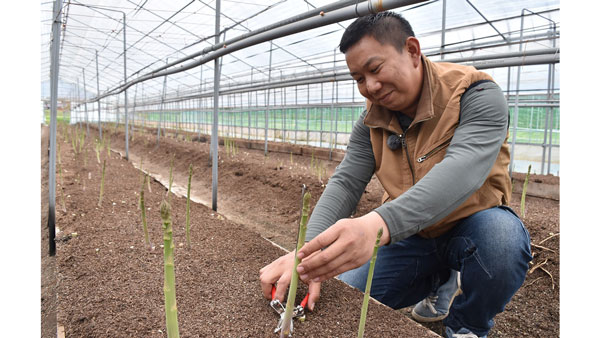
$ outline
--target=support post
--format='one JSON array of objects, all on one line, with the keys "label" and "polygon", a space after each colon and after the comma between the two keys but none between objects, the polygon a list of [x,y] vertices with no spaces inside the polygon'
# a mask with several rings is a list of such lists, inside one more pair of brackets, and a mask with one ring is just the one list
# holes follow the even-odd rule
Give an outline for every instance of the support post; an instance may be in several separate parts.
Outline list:
[{"label": "support post", "polygon": [[[267,156],[268,152],[268,125],[269,115],[270,93],[270,89],[267,89],[267,98],[266,102],[265,119],[265,136],[264,155]],[[272,57],[272,53],[273,47],[272,49],[273,44],[272,39],[270,43],[269,61],[268,82],[269,84],[271,81],[271,77]]]},{"label": "support post", "polygon": [[324,99],[323,82],[320,83],[321,93],[321,98],[320,117],[321,115],[320,122],[319,142],[319,147],[323,148],[322,147],[323,135],[323,127],[324,111],[323,107]]},{"label": "support post", "polygon": [[86,137],[90,138],[89,137],[89,122],[88,117],[87,98],[87,93],[85,77],[85,69],[83,69],[83,73],[84,93],[84,105],[85,111],[86,131]]},{"label": "support post", "polygon": [[[511,179],[514,167],[515,148],[517,136],[518,119],[519,101],[520,78],[521,74],[521,66],[518,66],[517,70],[516,89],[515,101],[513,117],[513,132],[511,146],[510,157],[509,174]],[[522,9],[521,18],[520,35],[519,52],[523,51],[522,50],[523,24],[524,26],[524,12]]]},{"label": "support post", "polygon": [[298,88],[296,84],[295,89],[295,107],[294,111],[295,117],[295,125],[294,130],[295,128],[294,135],[294,144],[297,144],[297,140],[298,136],[297,137],[298,127]]},{"label": "support post", "polygon": [[442,3],[442,20],[441,39],[441,43],[440,54],[441,60],[444,60],[445,54],[444,55],[445,47],[445,43],[446,23],[446,8],[447,0],[443,0]]},{"label": "support post", "polygon": [[49,161],[49,208],[48,212],[49,248],[49,256],[55,256],[56,251],[55,234],[55,217],[56,161],[56,134],[57,112],[58,83],[59,61],[60,25],[61,25],[60,14],[62,6],[62,0],[54,0],[52,29],[51,58],[50,81],[51,88],[50,109],[50,140],[49,144],[50,148]]},{"label": "support post", "polygon": [[[339,109],[337,105],[335,107],[335,131],[333,131],[330,123],[330,143],[329,160],[333,159],[332,158],[333,147],[337,144],[337,140],[338,116]],[[338,83],[337,78],[335,81],[335,99],[336,105],[338,102]],[[334,51],[334,60],[333,64],[334,72],[334,78],[336,78],[336,59],[337,52],[335,48]],[[331,132],[335,132],[334,142],[333,143],[331,142],[332,136]],[[334,106],[333,105],[334,99],[332,96],[332,111]],[[333,82],[332,84],[332,95],[333,93]]]},{"label": "support post", "polygon": [[307,135],[306,139],[307,145],[309,145],[310,133],[310,84],[307,84],[307,104],[306,113],[307,111],[306,120],[306,126],[307,124],[306,131],[306,135]]},{"label": "support post", "polygon": [[[218,113],[219,101],[218,103],[219,95],[220,74],[219,59],[221,58],[216,58],[214,62],[214,87],[213,89],[214,93],[213,120],[211,136],[212,162],[212,208],[216,213],[217,209],[217,200],[218,178]],[[220,32],[220,18],[221,2],[220,0],[216,0],[215,29],[215,44],[219,44]]]},{"label": "support post", "polygon": [[[250,141],[251,135],[251,97],[252,99],[251,93],[252,92],[248,91],[248,138]],[[252,86],[253,74],[253,68],[251,68],[251,73],[250,82]]]},{"label": "support post", "polygon": [[198,138],[200,138],[201,134],[201,114],[202,100],[201,96],[203,89],[203,65],[201,65],[201,69],[200,84],[199,90],[198,109],[197,119],[198,131]]},{"label": "support post", "polygon": [[[77,97],[78,109],[79,111],[80,101],[81,103],[80,93],[79,86],[80,88],[79,82],[79,78],[77,78]],[[78,115],[77,120],[78,124],[79,122],[79,128],[82,128],[81,121],[81,120]]]},{"label": "support post", "polygon": [[[100,99],[98,99],[97,104],[98,102],[98,123],[99,135],[100,141],[102,138],[102,133],[101,112],[101,104]],[[96,69],[97,89],[97,96],[99,97],[100,95],[99,79],[98,58],[98,52],[96,49],[95,53],[96,59]]]},{"label": "support post", "polygon": [[159,146],[160,142],[161,127],[163,118],[163,114],[164,102],[166,94],[167,76],[165,75],[163,82],[163,91],[161,99],[159,115],[159,118],[157,132],[157,146]]},{"label": "support post", "polygon": [[[126,160],[129,160],[129,133],[128,110],[128,102],[127,87],[124,91],[124,99],[125,121],[125,150],[126,154],[125,156]],[[127,59],[126,54],[126,17],[124,12],[123,14],[123,49],[124,71],[124,83],[128,82],[127,81],[127,67],[126,63]]]}]

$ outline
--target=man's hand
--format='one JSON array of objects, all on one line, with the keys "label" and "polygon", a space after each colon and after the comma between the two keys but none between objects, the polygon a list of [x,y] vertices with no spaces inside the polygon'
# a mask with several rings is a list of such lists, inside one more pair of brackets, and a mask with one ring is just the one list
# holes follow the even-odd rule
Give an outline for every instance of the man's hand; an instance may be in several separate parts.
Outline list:
[{"label": "man's hand", "polygon": [[[294,265],[295,251],[292,251],[287,254],[279,258],[268,265],[260,269],[260,281],[263,294],[265,298],[271,300],[271,291],[273,283],[277,285],[275,298],[283,302],[292,276],[292,272]],[[307,306],[309,310],[313,310],[316,302],[318,301],[320,294],[320,283],[316,282],[309,282],[309,297]]]},{"label": "man's hand", "polygon": [[305,282],[314,282],[318,283],[360,266],[367,262],[371,256],[379,228],[383,228],[383,234],[379,245],[386,245],[390,240],[389,230],[380,215],[375,212],[370,213],[355,219],[342,219],[320,234],[302,247],[298,254],[298,258],[306,257],[297,268],[301,280]]}]

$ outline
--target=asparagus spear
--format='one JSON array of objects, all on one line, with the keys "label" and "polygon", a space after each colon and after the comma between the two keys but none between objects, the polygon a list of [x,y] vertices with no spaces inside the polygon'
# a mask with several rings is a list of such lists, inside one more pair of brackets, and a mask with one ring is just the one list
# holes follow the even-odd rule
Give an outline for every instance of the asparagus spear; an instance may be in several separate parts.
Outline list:
[{"label": "asparagus spear", "polygon": [[100,207],[102,202],[104,185],[105,169],[106,159],[104,159],[103,163],[102,172],[100,189],[100,193],[98,205]]},{"label": "asparagus spear", "polygon": [[382,236],[383,230],[381,227],[378,232],[371,259],[369,269],[366,287],[362,305],[360,321],[359,326],[358,337],[362,338],[364,334],[367,312],[370,295],[370,291],[374,269],[375,264],[381,236]]},{"label": "asparagus spear", "polygon": [[[144,182],[142,182],[140,193],[140,204],[139,204],[141,211],[143,228],[144,232],[145,240],[147,245],[150,245],[148,230],[147,225],[144,196]],[[144,179],[145,181],[147,178],[147,174]]]},{"label": "asparagus spear", "polygon": [[173,230],[171,220],[171,207],[167,200],[163,200],[160,207],[161,217],[163,222],[164,260],[164,288],[165,308],[167,332],[168,338],[179,338],[175,285],[174,256]]},{"label": "asparagus spear", "polygon": [[528,168],[528,171],[523,185],[521,201],[520,210],[521,208],[521,217],[524,217],[525,215],[525,205],[526,193],[529,179],[531,167],[531,163]]},{"label": "asparagus spear", "polygon": [[189,168],[189,172],[188,185],[187,192],[186,213],[186,238],[188,245],[191,245],[190,232],[190,197],[191,183],[193,172],[193,168],[192,164],[190,164]]},{"label": "asparagus spear", "polygon": [[302,215],[301,218],[297,244],[295,262],[292,273],[291,282],[289,288],[286,307],[281,331],[280,338],[287,337],[291,337],[291,331],[293,310],[295,301],[298,279],[297,267],[301,261],[297,256],[297,253],[302,247],[304,245],[307,227],[309,207],[311,195],[310,192],[306,192],[303,197]]}]

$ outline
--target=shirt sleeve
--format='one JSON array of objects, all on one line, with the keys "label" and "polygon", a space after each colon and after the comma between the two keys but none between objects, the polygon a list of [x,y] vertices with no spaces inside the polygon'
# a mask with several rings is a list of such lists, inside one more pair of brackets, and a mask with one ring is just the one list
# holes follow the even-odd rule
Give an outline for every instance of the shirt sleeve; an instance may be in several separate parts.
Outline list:
[{"label": "shirt sleeve", "polygon": [[492,82],[485,82],[477,85],[464,94],[461,100],[460,121],[450,144],[442,161],[437,164],[416,184],[397,198],[374,209],[385,221],[390,233],[392,243],[408,237],[436,223],[451,213],[476,191],[481,187],[495,162],[506,135],[508,123],[508,107],[503,94],[498,85]]},{"label": "shirt sleeve", "polygon": [[375,161],[371,144],[369,128],[364,125],[365,110],[354,125],[344,157],[329,180],[325,189],[312,212],[307,228],[306,241],[309,241],[340,219],[349,217],[356,207],[366,187],[373,175],[375,168]]}]

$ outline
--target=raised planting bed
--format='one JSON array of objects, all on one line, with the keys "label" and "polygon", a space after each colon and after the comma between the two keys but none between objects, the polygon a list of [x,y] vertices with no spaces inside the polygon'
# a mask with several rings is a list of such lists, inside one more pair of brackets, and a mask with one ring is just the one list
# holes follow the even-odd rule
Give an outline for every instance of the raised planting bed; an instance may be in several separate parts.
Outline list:
[{"label": "raised planting bed", "polygon": [[[57,224],[61,229],[58,238],[78,231],[78,237],[58,242],[57,264],[59,299],[59,321],[69,334],[75,328],[87,328],[92,331],[77,331],[84,336],[109,336],[104,331],[117,332],[110,327],[144,327],[137,336],[165,336],[162,290],[162,251],[159,246],[153,251],[146,251],[135,191],[139,191],[139,163],[143,156],[143,168],[167,185],[171,158],[175,154],[174,191],[186,191],[189,164],[193,163],[192,197],[209,205],[211,201],[211,171],[209,153],[208,137],[197,138],[195,142],[161,136],[160,146],[156,148],[156,134],[135,132],[130,145],[130,162],[113,152],[108,162],[103,207],[97,209],[101,168],[90,144],[86,167],[67,145],[62,146],[65,184],[58,187],[65,189],[67,212],[61,212],[57,194]],[[292,149],[291,153],[270,153],[265,159],[263,149],[246,149],[240,140],[235,157],[228,155],[224,146],[220,146],[218,207],[219,213],[211,216],[211,209],[192,203],[192,249],[176,246],[175,257],[180,329],[181,336],[271,336],[278,318],[260,293],[258,269],[284,253],[261,238],[267,238],[289,250],[294,246],[300,212],[300,191],[303,183],[311,190],[313,208],[339,161],[324,161],[308,151]],[[498,317],[488,337],[559,336],[559,201],[527,196],[524,222],[530,232],[535,256],[525,283]],[[356,336],[363,295],[335,280],[324,283],[321,298],[314,312],[308,314],[306,322],[297,325],[296,337]],[[410,319],[410,308],[394,311],[371,302],[365,336],[390,337],[424,337],[428,332]],[[150,234],[154,244],[162,241],[158,206],[167,189],[154,180],[151,195],[146,189]],[[374,177],[357,207],[356,216],[363,215],[379,205],[383,189]],[[185,199],[173,197],[176,243],[185,243]],[[112,136],[111,145],[113,150],[124,154],[124,137],[121,129]],[[90,284],[71,290],[81,298],[65,300],[64,284],[68,282]],[[107,265],[98,276],[91,268],[83,270],[99,254],[98,264]],[[520,214],[520,193],[514,193],[510,206]],[[440,335],[444,332],[441,323],[423,325]],[[326,172],[319,181],[314,162],[318,159]],[[112,314],[134,306],[133,317]],[[65,308],[80,316],[65,317]],[[211,328],[205,332],[194,325]],[[80,268],[71,271],[74,261]],[[133,332],[116,336],[136,336]],[[220,257],[221,247],[228,256]],[[300,290],[297,297],[302,297],[306,291]],[[225,303],[236,310],[226,310]],[[232,278],[225,274],[231,268]],[[237,331],[242,326],[250,331]],[[98,133],[91,127],[92,137]],[[144,289],[141,296],[135,290]],[[83,192],[83,178],[87,179]],[[257,240],[255,249],[249,248]]]},{"label": "raised planting bed", "polygon": [[[91,151],[85,166],[80,155],[75,156],[69,147],[63,146],[61,150],[64,183],[60,185],[66,200],[66,213],[57,202],[57,224],[60,230],[57,235],[57,321],[64,329],[66,337],[166,337],[163,291],[163,271],[162,234],[159,205],[165,196],[166,188],[157,181],[151,181],[151,194],[146,186],[145,199],[150,239],[154,249],[145,245],[138,202],[141,174],[134,166],[113,152],[109,157],[103,151],[101,160],[106,159],[106,172],[102,205],[98,207],[101,167]],[[258,270],[285,252],[243,225],[232,221],[200,204],[191,203],[191,248],[185,244],[185,199],[172,195],[175,253],[176,292],[181,337],[273,337],[278,317],[261,293],[258,278]],[[306,322],[295,324],[294,337],[353,337],[358,330],[362,293],[334,280],[323,285],[321,299],[314,312],[308,312]],[[367,336],[436,337],[428,329],[413,322],[402,314],[371,301],[366,329]],[[306,289],[300,288],[299,297],[305,295]]]}]

